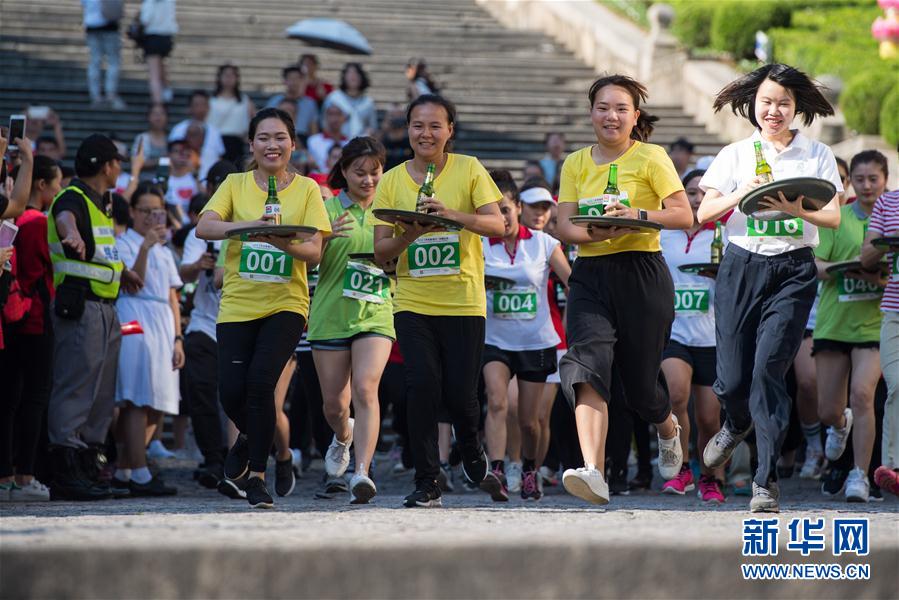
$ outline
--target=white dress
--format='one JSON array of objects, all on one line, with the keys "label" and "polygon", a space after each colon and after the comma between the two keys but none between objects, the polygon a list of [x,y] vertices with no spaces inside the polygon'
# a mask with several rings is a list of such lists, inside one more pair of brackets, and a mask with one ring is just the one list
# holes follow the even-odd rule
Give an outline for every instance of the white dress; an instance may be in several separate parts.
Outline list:
[{"label": "white dress", "polygon": [[[123,336],[117,374],[116,403],[129,402],[136,406],[145,406],[170,414],[177,414],[179,407],[179,374],[172,366],[175,333],[173,313],[169,304],[170,289],[182,286],[171,250],[157,243],[149,252],[144,286],[136,295],[121,293],[116,303],[116,308],[120,322],[138,321],[144,333]],[[120,257],[128,268],[133,268],[144,237],[130,229],[115,241]]]}]

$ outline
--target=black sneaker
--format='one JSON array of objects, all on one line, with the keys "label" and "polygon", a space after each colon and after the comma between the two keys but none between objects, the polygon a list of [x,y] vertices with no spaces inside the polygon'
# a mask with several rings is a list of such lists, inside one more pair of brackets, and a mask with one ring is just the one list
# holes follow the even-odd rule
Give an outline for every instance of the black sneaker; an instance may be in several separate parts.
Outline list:
[{"label": "black sneaker", "polygon": [[441,493],[436,481],[418,483],[415,491],[411,494],[405,497],[403,505],[408,508],[437,508],[442,507]]},{"label": "black sneaker", "polygon": [[314,493],[314,498],[329,500],[334,499],[337,495],[344,494],[349,492],[349,488],[346,481],[343,477],[329,476],[325,472],[323,475],[321,488]]},{"label": "black sneaker", "polygon": [[157,476],[150,479],[147,483],[143,484],[138,483],[132,480],[129,482],[130,492],[132,497],[146,497],[169,496],[177,494],[177,489],[171,486],[167,486],[163,480]]},{"label": "black sneaker", "polygon": [[201,465],[198,469],[194,471],[194,479],[203,487],[209,489],[216,489],[223,475],[223,466],[220,464],[214,464],[212,465]]},{"label": "black sneaker", "polygon": [[830,497],[842,494],[849,471],[838,467],[832,466],[824,477],[821,489],[822,495]]},{"label": "black sneaker", "polygon": [[485,450],[479,445],[475,445],[467,449],[463,449],[462,454],[462,467],[463,475],[471,482],[477,485],[484,481],[487,476],[489,469],[489,463]]},{"label": "black sneaker", "polygon": [[247,501],[252,508],[264,508],[269,509],[273,508],[273,500],[266,487],[264,480],[258,477],[250,477],[245,489]]},{"label": "black sneaker", "polygon": [[226,478],[233,480],[238,479],[247,473],[248,468],[249,452],[247,440],[247,436],[243,434],[239,434],[237,439],[234,444],[229,450],[226,457],[224,467],[224,474]]},{"label": "black sneaker", "polygon": [[129,481],[120,480],[113,476],[109,483],[110,491],[114,498],[125,498],[131,496]]},{"label": "black sneaker", "polygon": [[290,495],[294,489],[296,482],[292,458],[289,458],[283,461],[276,461],[275,470],[275,491],[278,496],[283,497]]},{"label": "black sneaker", "polygon": [[480,482],[479,486],[481,490],[489,494],[494,502],[509,502],[509,496],[507,486],[504,474],[498,470],[493,470],[488,472],[484,479]]},{"label": "black sneaker", "polygon": [[635,476],[635,477],[628,482],[628,491],[635,491],[650,490],[653,477],[652,471],[640,470]]},{"label": "black sneaker", "polygon": [[608,483],[610,495],[619,495],[626,496],[630,494],[630,487],[627,478],[627,474],[626,470],[613,470],[610,472]]},{"label": "black sneaker", "polygon": [[244,476],[236,480],[221,479],[217,486],[217,491],[221,494],[229,498],[237,500],[240,499],[246,499],[246,495],[245,488],[247,484],[247,476]]}]

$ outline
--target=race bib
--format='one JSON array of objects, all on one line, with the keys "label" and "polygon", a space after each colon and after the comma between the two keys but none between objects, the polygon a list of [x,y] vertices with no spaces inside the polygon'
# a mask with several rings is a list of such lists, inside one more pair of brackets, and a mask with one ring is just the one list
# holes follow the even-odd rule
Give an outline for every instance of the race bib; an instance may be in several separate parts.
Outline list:
[{"label": "race bib", "polygon": [[875,300],[879,299],[882,293],[882,288],[876,284],[870,283],[865,281],[844,276],[843,274],[839,274],[836,281],[838,293],[838,300],[840,303],[870,300]]},{"label": "race bib", "polygon": [[537,290],[531,287],[516,287],[503,290],[497,290],[493,292],[493,310],[494,316],[501,319],[522,320],[531,320],[536,318],[537,308]]},{"label": "race bib", "polygon": [[285,284],[290,282],[292,276],[293,258],[286,253],[267,243],[244,241],[242,245],[238,273],[240,277],[250,280]]},{"label": "race bib", "polygon": [[802,239],[803,235],[803,221],[798,218],[776,221],[769,221],[753,219],[752,217],[747,217],[747,235],[751,237],[765,237]]},{"label": "race bib", "polygon": [[343,296],[372,303],[382,304],[389,298],[390,290],[389,280],[382,270],[374,266],[357,262],[349,261],[346,266],[343,282]]},{"label": "race bib", "polygon": [[460,242],[458,233],[441,233],[421,237],[409,246],[407,253],[410,276],[415,277],[423,277],[441,275],[451,275],[460,273]]},{"label": "race bib", "polygon": [[676,313],[680,315],[691,316],[707,314],[709,310],[709,295],[710,290],[709,286],[698,284],[684,284],[676,287],[674,301],[675,309]]},{"label": "race bib", "polygon": [[578,214],[581,216],[603,216],[606,202],[604,201],[605,196],[597,196],[599,197],[587,198],[578,200]]}]

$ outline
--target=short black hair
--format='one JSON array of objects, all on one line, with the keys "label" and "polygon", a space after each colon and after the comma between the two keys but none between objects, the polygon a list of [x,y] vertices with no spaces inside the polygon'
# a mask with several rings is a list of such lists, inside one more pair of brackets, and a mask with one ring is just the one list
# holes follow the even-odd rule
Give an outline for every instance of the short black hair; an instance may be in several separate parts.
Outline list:
[{"label": "short black hair", "polygon": [[690,153],[694,153],[694,144],[684,137],[680,137],[675,140],[669,145],[669,152],[679,148],[685,150]]},{"label": "short black hair", "polygon": [[188,213],[199,214],[208,202],[210,198],[204,193],[201,192],[194,194],[191,198],[188,209]]},{"label": "short black hair", "polygon": [[282,79],[286,79],[288,75],[292,72],[296,72],[302,75],[302,70],[298,66],[294,65],[290,65],[282,69]]},{"label": "short black hair", "polygon": [[187,101],[188,107],[192,102],[195,97],[202,97],[209,101],[210,95],[207,91],[201,89],[194,89],[189,95]]},{"label": "short black hair", "polygon": [[359,62],[348,62],[343,67],[340,74],[340,89],[345,92],[347,91],[346,82],[346,75],[349,69],[356,69],[360,76],[361,80],[359,90],[363,92],[370,87],[370,78]]}]

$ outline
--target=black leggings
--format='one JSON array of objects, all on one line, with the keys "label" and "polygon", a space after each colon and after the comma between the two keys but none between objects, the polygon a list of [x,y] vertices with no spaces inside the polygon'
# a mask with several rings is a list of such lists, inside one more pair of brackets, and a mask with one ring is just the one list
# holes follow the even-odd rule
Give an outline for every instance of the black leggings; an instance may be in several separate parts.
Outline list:
[{"label": "black leggings", "polygon": [[451,415],[457,441],[462,448],[470,448],[477,445],[480,410],[477,393],[485,331],[485,318],[472,316],[430,316],[404,311],[395,314],[395,325],[400,349],[404,359],[405,373],[409,396],[407,409],[409,436],[417,482],[436,480],[439,472],[438,441],[438,414],[442,403]]},{"label": "black leggings", "polygon": [[52,382],[53,348],[53,337],[49,334],[39,335],[7,334],[5,351],[0,352],[0,380],[4,389],[0,397],[0,477],[8,477],[14,474],[33,475],[35,459],[43,421],[47,411]]},{"label": "black leggings", "polygon": [[304,317],[297,313],[285,311],[260,319],[250,321],[221,323],[217,324],[219,384],[219,393],[223,408],[240,432],[247,435],[249,448],[249,469],[254,472],[264,472],[274,437],[275,423],[274,389],[285,365],[297,344],[305,323]]}]

